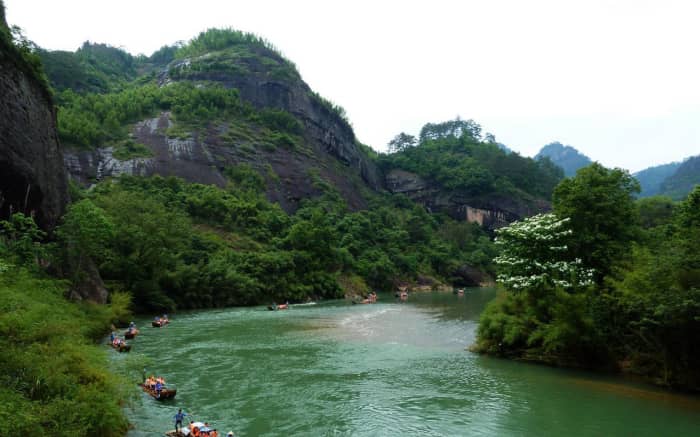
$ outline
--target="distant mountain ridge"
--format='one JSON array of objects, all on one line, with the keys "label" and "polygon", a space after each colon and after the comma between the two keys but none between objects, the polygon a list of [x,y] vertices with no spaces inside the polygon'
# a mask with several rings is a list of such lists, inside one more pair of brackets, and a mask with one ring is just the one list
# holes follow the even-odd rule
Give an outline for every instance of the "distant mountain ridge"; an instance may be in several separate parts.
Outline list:
[{"label": "distant mountain ridge", "polygon": [[545,157],[549,158],[554,164],[562,168],[564,171],[565,176],[570,177],[575,175],[577,170],[583,167],[590,165],[593,161],[588,157],[580,152],[572,146],[564,145],[559,142],[554,142],[544,146],[536,156],[535,154],[535,159],[541,159]]},{"label": "distant mountain ridge", "polygon": [[671,163],[664,164],[647,168],[632,175],[639,181],[641,188],[640,197],[648,197],[661,194],[661,187],[665,180],[674,174],[681,165],[680,161]]},{"label": "distant mountain ridge", "polygon": [[675,200],[680,200],[685,198],[693,189],[696,185],[700,184],[700,155],[688,158],[680,163],[675,172],[664,179],[660,185],[660,194],[668,196]]}]

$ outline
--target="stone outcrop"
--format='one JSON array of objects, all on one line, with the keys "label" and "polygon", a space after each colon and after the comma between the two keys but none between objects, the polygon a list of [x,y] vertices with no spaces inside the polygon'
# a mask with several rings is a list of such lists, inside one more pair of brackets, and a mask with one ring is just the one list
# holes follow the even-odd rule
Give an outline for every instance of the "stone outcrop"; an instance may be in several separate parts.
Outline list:
[{"label": "stone outcrop", "polygon": [[131,135],[134,140],[146,146],[153,156],[121,160],[115,158],[112,147],[105,147],[90,151],[66,151],[64,160],[71,177],[86,184],[123,174],[141,176],[177,176],[192,182],[224,186],[229,182],[223,172],[226,168],[240,164],[248,164],[267,179],[267,195],[270,200],[279,203],[287,212],[294,212],[301,200],[319,195],[323,192],[317,187],[314,180],[316,175],[332,184],[342,195],[351,209],[360,209],[367,206],[361,193],[365,183],[353,169],[348,167],[331,154],[314,150],[305,153],[280,147],[272,149],[257,146],[253,151],[245,143],[233,143],[223,140],[220,132],[226,130],[226,125],[212,127],[206,132],[193,132],[185,138],[168,136],[167,129],[173,125],[170,113],[164,111],[156,117],[139,122],[133,127]]},{"label": "stone outcrop", "polygon": [[547,201],[535,200],[529,203],[511,198],[493,195],[485,196],[469,196],[458,193],[453,193],[443,190],[438,186],[430,183],[418,175],[401,169],[393,169],[386,174],[386,188],[393,193],[400,193],[423,205],[431,212],[445,212],[456,220],[475,222],[488,229],[496,229],[512,222],[551,209]]},{"label": "stone outcrop", "polygon": [[[12,212],[20,212],[33,215],[40,226],[48,230],[54,227],[65,210],[68,199],[67,181],[56,129],[56,116],[50,96],[45,86],[31,74],[31,67],[26,64],[9,42],[3,39],[0,43],[0,217],[5,218]],[[0,21],[0,26],[6,25]]]},{"label": "stone outcrop", "polygon": [[[239,91],[241,98],[259,109],[266,108],[282,109],[296,116],[304,124],[304,136],[307,141],[333,156],[359,173],[367,185],[374,189],[381,187],[383,182],[377,168],[366,158],[357,145],[354,133],[349,123],[328,107],[319,97],[315,96],[309,86],[295,74],[274,74],[278,71],[291,68],[280,55],[264,47],[252,46],[248,48],[254,55],[227,58],[246,74],[235,74],[208,69],[204,71],[187,74],[189,80],[217,82],[228,88],[234,88]],[[160,82],[164,84],[172,80],[169,73],[193,64],[207,64],[210,53],[196,58],[176,61],[160,74]]]}]

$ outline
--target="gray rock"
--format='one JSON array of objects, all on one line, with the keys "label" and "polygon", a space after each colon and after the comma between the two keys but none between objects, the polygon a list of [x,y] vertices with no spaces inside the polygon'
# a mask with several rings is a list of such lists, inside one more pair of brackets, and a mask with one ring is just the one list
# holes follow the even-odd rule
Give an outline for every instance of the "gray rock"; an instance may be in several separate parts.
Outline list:
[{"label": "gray rock", "polygon": [[6,218],[10,212],[20,212],[33,215],[42,228],[49,230],[55,226],[63,213],[68,202],[68,194],[66,174],[63,164],[63,158],[56,131],[56,116],[50,96],[44,87],[35,79],[20,69],[21,60],[15,59],[5,47],[0,46],[0,217]]}]

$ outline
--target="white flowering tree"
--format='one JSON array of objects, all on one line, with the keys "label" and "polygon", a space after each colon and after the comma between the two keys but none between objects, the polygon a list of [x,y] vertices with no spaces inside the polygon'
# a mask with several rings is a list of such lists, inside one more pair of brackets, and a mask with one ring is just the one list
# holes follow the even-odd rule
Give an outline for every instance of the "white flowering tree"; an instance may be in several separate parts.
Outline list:
[{"label": "white flowering tree", "polygon": [[559,287],[568,291],[593,284],[593,270],[584,268],[580,259],[567,258],[568,250],[567,244],[573,232],[567,226],[568,218],[559,219],[554,213],[537,215],[512,224],[497,231],[496,244],[502,248],[501,255],[494,259],[498,267],[497,281],[513,292],[520,292],[548,288]]}]

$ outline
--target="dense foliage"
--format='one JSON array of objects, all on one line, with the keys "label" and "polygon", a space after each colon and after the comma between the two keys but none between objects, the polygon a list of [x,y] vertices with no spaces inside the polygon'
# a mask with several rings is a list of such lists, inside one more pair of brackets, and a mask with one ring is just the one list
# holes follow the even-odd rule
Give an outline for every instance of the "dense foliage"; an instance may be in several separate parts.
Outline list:
[{"label": "dense foliage", "polygon": [[46,262],[50,249],[38,242],[43,236],[30,217],[15,213],[9,220],[0,222],[0,348],[3,352],[0,358],[0,435],[63,435],[88,436],[97,435],[112,436],[123,435],[128,425],[122,415],[120,401],[127,397],[122,380],[107,372],[106,348],[94,345],[114,321],[127,317],[128,296],[118,293],[112,294],[112,305],[103,306],[71,303],[64,298],[68,286],[67,282],[45,277],[37,265]]},{"label": "dense foliage", "polygon": [[481,127],[473,121],[456,119],[442,123],[428,123],[422,129],[418,140],[407,134],[399,134],[389,143],[391,154],[382,157],[380,164],[387,170],[398,168],[416,173],[430,181],[434,182],[450,193],[456,193],[475,198],[482,196],[496,197],[501,196],[529,201],[535,198],[549,198],[554,187],[563,177],[562,171],[547,160],[534,160],[523,157],[516,153],[507,153],[492,141],[481,141]]},{"label": "dense foliage", "polygon": [[120,88],[136,77],[138,62],[134,57],[121,49],[102,44],[95,44],[86,41],[76,52],[39,50],[38,54],[50,79],[51,85],[55,90],[60,91],[71,89],[77,92],[94,92],[101,93]]},{"label": "dense foliage", "polygon": [[404,198],[376,197],[370,210],[351,213],[329,184],[323,184],[326,195],[308,202],[291,217],[274,204],[268,202],[259,190],[264,185],[261,176],[249,167],[240,166],[227,171],[233,181],[228,189],[185,182],[179,179],[154,177],[149,179],[124,177],[117,183],[102,183],[84,199],[72,206],[58,231],[64,249],[63,258],[89,256],[99,264],[103,277],[116,289],[127,290],[133,294],[136,307],[143,310],[239,305],[342,296],[343,292],[360,292],[370,287],[387,289],[397,281],[415,280],[420,274],[446,281],[464,263],[488,270],[495,251],[487,236],[478,226],[433,216]]},{"label": "dense foliage", "polygon": [[695,156],[687,159],[682,162],[674,173],[669,176],[661,183],[660,190],[660,194],[666,195],[676,200],[684,198],[695,186],[700,185],[700,156]]},{"label": "dense foliage", "polygon": [[217,123],[228,126],[228,135],[249,135],[253,131],[261,146],[270,148],[283,147],[301,147],[302,128],[300,122],[290,114],[282,110],[273,109],[255,110],[248,104],[240,100],[237,91],[214,84],[202,86],[189,82],[177,82],[163,88],[152,84],[128,87],[120,92],[101,94],[80,94],[67,90],[57,95],[59,107],[58,127],[60,139],[64,145],[80,148],[93,148],[106,145],[114,145],[117,157],[126,158],[149,155],[149,151],[128,137],[128,124],[156,115],[160,111],[169,111],[177,124],[165,134],[176,136],[207,127],[211,124]]},{"label": "dense foliage", "polygon": [[[483,312],[475,350],[511,357],[565,365],[614,368],[640,374],[659,384],[700,391],[700,266],[700,186],[676,207],[669,198],[632,199],[638,185],[627,173],[618,169],[612,170],[594,164],[579,171],[576,177],[566,180],[555,190],[554,209],[558,221],[572,230],[568,235],[556,226],[530,226],[515,224],[503,232],[506,245],[523,240],[527,249],[518,259],[504,255],[497,259],[500,280],[506,291]],[[570,288],[556,281],[528,281],[523,288],[518,278],[558,263],[562,256],[583,260],[580,267],[595,270],[595,285]],[[537,248],[536,241],[552,242],[557,250],[529,252]]]},{"label": "dense foliage", "polygon": [[575,178],[567,178],[556,187],[553,197],[554,210],[558,216],[570,218],[574,236],[571,243],[571,250],[581,258],[584,264],[596,271],[596,279],[600,284],[603,278],[611,273],[613,264],[624,256],[637,232],[637,213],[633,201],[635,194],[639,192],[639,183],[622,169],[609,170],[596,163],[579,170]]}]

